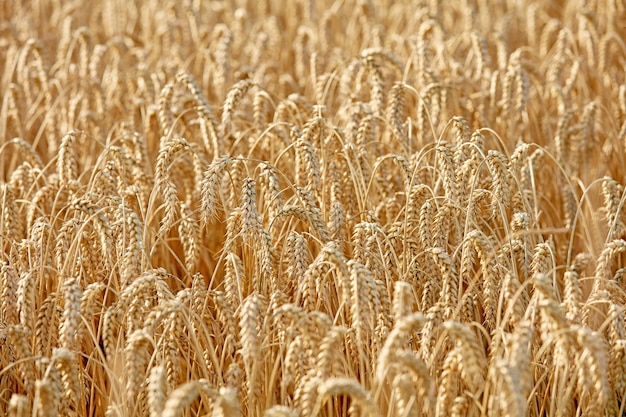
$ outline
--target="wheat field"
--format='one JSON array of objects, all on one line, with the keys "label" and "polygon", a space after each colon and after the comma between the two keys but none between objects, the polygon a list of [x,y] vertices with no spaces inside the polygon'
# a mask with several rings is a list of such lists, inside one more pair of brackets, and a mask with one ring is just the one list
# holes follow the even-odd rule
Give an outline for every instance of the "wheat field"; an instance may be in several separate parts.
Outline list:
[{"label": "wheat field", "polygon": [[247,0],[102,0],[3,0],[0,11],[0,416],[219,417],[620,416],[626,414],[626,4],[620,0],[415,0]]}]

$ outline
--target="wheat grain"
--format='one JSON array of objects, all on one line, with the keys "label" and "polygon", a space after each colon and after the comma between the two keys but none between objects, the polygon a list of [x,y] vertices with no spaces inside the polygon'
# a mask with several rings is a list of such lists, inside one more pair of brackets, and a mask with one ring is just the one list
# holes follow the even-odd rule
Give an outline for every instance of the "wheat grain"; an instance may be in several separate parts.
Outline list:
[{"label": "wheat grain", "polygon": [[311,415],[316,415],[326,397],[330,397],[339,394],[345,394],[350,395],[351,399],[361,408],[366,415],[373,416],[377,415],[376,407],[373,403],[369,394],[358,382],[345,378],[329,378],[317,387],[318,390],[317,399]]},{"label": "wheat grain", "polygon": [[147,364],[150,357],[150,353],[149,349],[151,340],[149,334],[144,330],[135,330],[128,338],[125,349],[126,359],[126,367],[133,370],[128,373],[128,379],[126,382],[126,390],[130,399],[136,399],[141,390],[144,388],[146,377],[145,378]]},{"label": "wheat grain", "polygon": [[76,184],[78,167],[77,166],[76,158],[73,154],[73,146],[79,134],[77,131],[71,131],[63,137],[60,144],[57,165],[57,174],[59,177],[60,186],[66,186],[71,189],[75,188]]},{"label": "wheat grain", "polygon": [[486,368],[486,359],[484,355],[484,351],[480,345],[479,341],[469,329],[464,325],[458,322],[447,321],[443,325],[447,332],[456,342],[456,347],[459,351],[460,359],[458,366],[463,380],[467,385],[470,390],[474,391],[479,389],[485,379],[484,372]]},{"label": "wheat grain", "polygon": [[19,323],[29,336],[33,329],[32,327],[35,304],[35,276],[29,272],[21,274],[21,275],[17,284],[16,299],[17,310],[19,317]]},{"label": "wheat grain", "polygon": [[59,320],[59,313],[57,303],[57,292],[51,292],[43,301],[39,308],[34,330],[35,332],[36,348],[39,354],[49,354],[58,340],[58,332],[56,328],[56,325]]},{"label": "wheat grain", "polygon": [[35,380],[35,370],[34,365],[32,362],[32,350],[28,338],[30,332],[26,329],[18,325],[7,326],[7,334],[12,343],[13,353],[16,359],[20,359],[24,361],[19,365],[18,370],[24,389],[27,393],[31,393],[32,391]]},{"label": "wheat grain", "polygon": [[218,197],[223,177],[224,171],[231,162],[231,158],[227,156],[216,159],[206,170],[201,184],[202,188],[202,218],[205,223],[209,222],[215,214]]},{"label": "wheat grain", "polygon": [[53,417],[58,415],[61,402],[61,392],[62,390],[60,378],[57,371],[55,364],[49,364],[46,369],[44,378],[35,382],[35,396],[34,407],[37,412],[37,414],[43,417]]},{"label": "wheat grain", "polygon": [[516,379],[518,376],[517,369],[510,366],[504,361],[497,361],[493,367],[496,377],[501,379],[502,384],[497,386],[502,390],[498,395],[500,399],[498,405],[499,410],[502,416],[510,417],[521,416],[525,415],[525,400]]},{"label": "wheat grain", "polygon": [[319,159],[312,144],[307,137],[312,137],[318,133],[321,128],[321,121],[316,118],[306,124],[301,136],[296,142],[296,159],[297,169],[296,181],[301,186],[306,188],[307,190],[315,195],[318,191],[320,182],[320,174]]},{"label": "wheat grain", "polygon": [[18,284],[18,279],[17,272],[12,264],[3,261],[0,270],[0,286],[1,290],[0,295],[0,300],[2,307],[2,323],[11,324],[15,325],[19,323],[19,315],[17,307],[17,300],[18,296],[17,292]]},{"label": "wheat grain", "polygon": [[263,416],[266,417],[297,417],[298,415],[296,411],[287,406],[275,405],[265,410]]},{"label": "wheat grain", "polygon": [[255,84],[250,80],[241,80],[234,85],[229,91],[225,101],[222,113],[221,123],[219,129],[221,137],[225,140],[230,135],[233,133],[233,113],[236,107],[249,89]]},{"label": "wheat grain", "polygon": [[8,407],[8,415],[11,417],[26,417],[30,415],[30,408],[28,398],[27,396],[21,394],[13,393],[11,396]]},{"label": "wheat grain", "polygon": [[408,316],[403,317],[400,321],[396,322],[392,330],[387,338],[378,358],[378,362],[376,368],[376,377],[380,382],[384,381],[387,374],[387,368],[394,358],[394,356],[401,346],[403,339],[408,338],[411,332],[420,328],[424,325],[425,320],[423,315],[419,313],[414,313]]},{"label": "wheat grain", "polygon": [[181,415],[183,411],[183,409],[190,405],[200,394],[200,383],[196,381],[191,381],[176,388],[168,397],[163,409],[163,411],[160,415],[164,417],[177,417]]},{"label": "wheat grain", "polygon": [[623,187],[610,177],[605,177],[603,184],[603,190],[607,220],[610,228],[609,237],[612,238],[620,238],[624,233],[625,227],[623,223],[621,211],[622,204],[621,200],[623,193]]},{"label": "wheat grain", "polygon": [[248,409],[254,409],[251,405],[258,394],[257,378],[257,374],[260,370],[260,357],[259,353],[260,345],[259,335],[260,319],[262,298],[257,294],[252,294],[244,300],[240,313],[240,322],[239,320],[240,331],[241,353],[243,357],[248,387],[247,398],[248,396]]},{"label": "wheat grain", "polygon": [[60,325],[59,334],[59,340],[61,347],[73,351],[77,351],[77,337],[79,330],[79,323],[81,315],[81,304],[82,290],[75,279],[70,278],[65,281],[63,285],[64,301],[63,318]]},{"label": "wheat grain", "polygon": [[73,353],[66,349],[62,348],[55,348],[52,353],[52,363],[56,366],[60,373],[65,399],[77,410],[81,410],[85,407],[82,381],[78,359]]},{"label": "wheat grain", "polygon": [[164,367],[160,366],[156,366],[150,371],[150,375],[148,381],[148,401],[150,409],[150,417],[156,417],[161,416],[166,403],[167,395],[167,386],[166,371]]},{"label": "wheat grain", "polygon": [[578,342],[582,349],[579,360],[579,370],[578,374],[579,386],[591,396],[585,410],[586,414],[591,415],[601,415],[606,405],[609,395],[608,374],[606,352],[606,348],[603,344],[603,339],[596,336],[592,330],[581,327],[577,333]]},{"label": "wheat grain", "polygon": [[461,353],[458,348],[451,351],[447,356],[441,368],[441,376],[437,394],[436,415],[441,416],[451,414],[454,403],[459,391],[459,383],[457,375],[459,372],[459,366]]}]

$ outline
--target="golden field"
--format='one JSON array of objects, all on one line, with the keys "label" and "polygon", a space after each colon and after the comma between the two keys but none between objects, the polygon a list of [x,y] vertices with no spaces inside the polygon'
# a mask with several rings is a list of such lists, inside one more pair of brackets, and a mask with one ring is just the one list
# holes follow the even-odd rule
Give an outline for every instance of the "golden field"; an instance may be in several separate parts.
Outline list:
[{"label": "golden field", "polygon": [[438,417],[449,416],[620,416],[626,414],[626,196],[626,4],[619,0],[482,0],[414,1],[364,0],[166,1],[4,0],[0,8],[0,417],[53,416],[222,416],[297,417],[322,416]]}]

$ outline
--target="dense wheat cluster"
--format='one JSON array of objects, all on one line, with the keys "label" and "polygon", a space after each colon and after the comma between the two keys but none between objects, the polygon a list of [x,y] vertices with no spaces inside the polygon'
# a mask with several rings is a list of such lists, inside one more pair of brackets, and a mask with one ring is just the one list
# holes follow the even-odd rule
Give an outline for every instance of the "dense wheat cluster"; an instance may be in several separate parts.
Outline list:
[{"label": "dense wheat cluster", "polygon": [[85,1],[0,1],[0,247],[0,416],[244,416],[287,417],[330,416],[622,416],[626,408],[626,194],[626,5],[618,0],[467,0],[394,2],[382,0],[256,1]]}]

